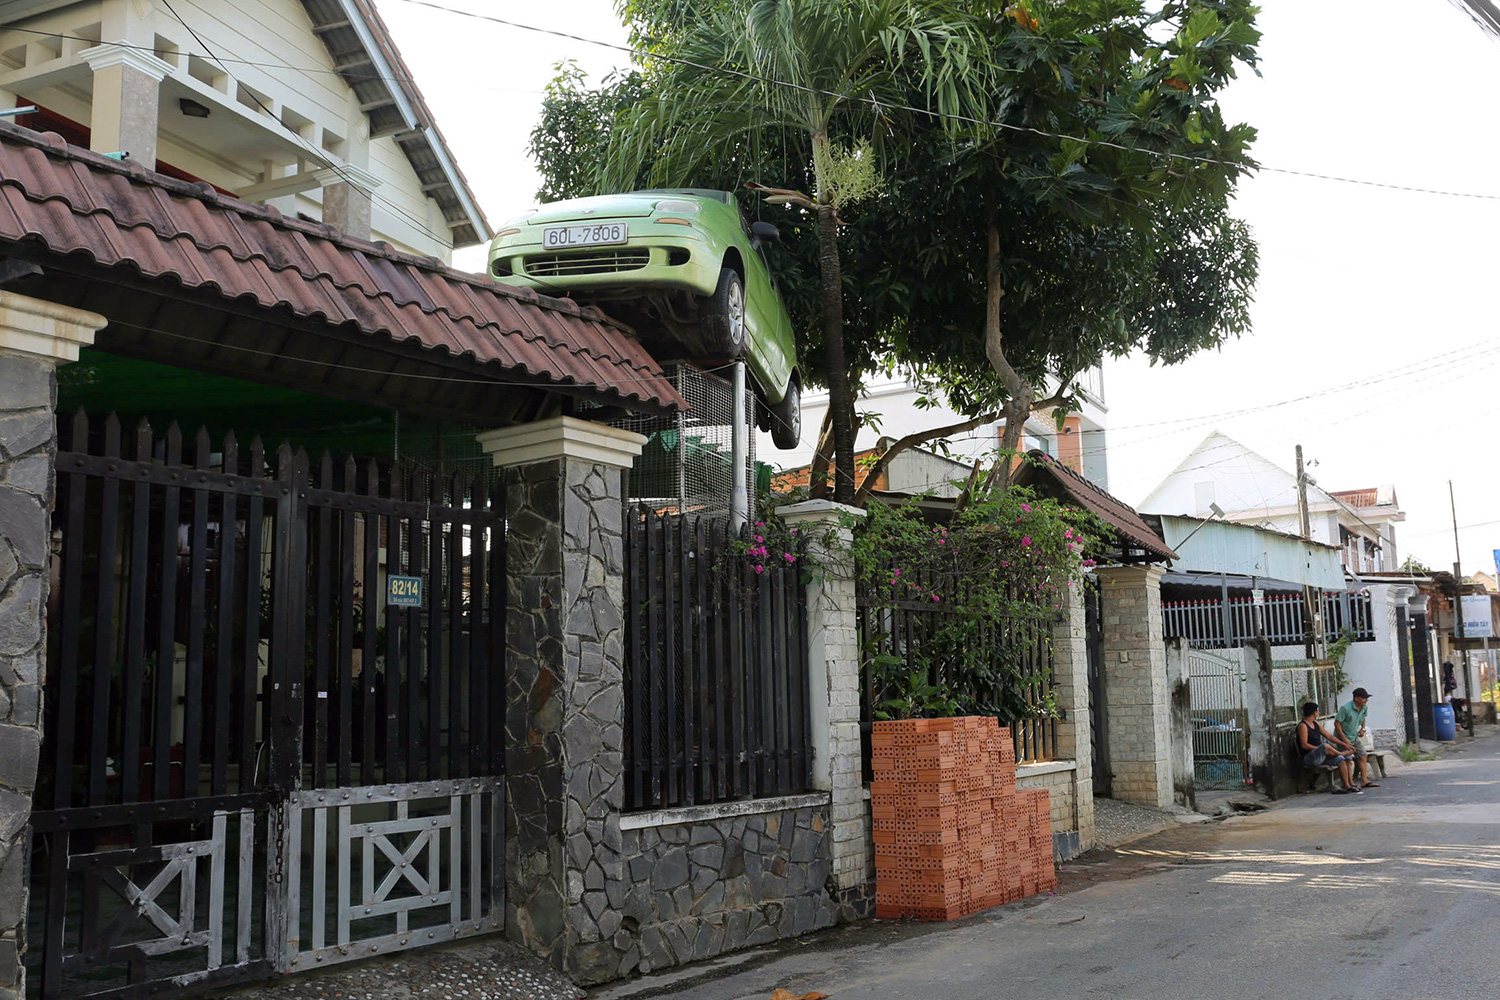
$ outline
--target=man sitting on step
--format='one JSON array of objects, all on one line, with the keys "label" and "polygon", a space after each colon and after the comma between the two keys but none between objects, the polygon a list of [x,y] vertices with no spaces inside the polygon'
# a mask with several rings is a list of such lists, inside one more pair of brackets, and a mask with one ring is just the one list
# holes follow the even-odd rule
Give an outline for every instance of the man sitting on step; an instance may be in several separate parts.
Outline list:
[{"label": "man sitting on step", "polygon": [[1297,746],[1305,766],[1314,767],[1337,766],[1343,787],[1333,789],[1334,794],[1362,794],[1362,789],[1353,785],[1350,764],[1353,749],[1346,746],[1340,748],[1341,741],[1321,728],[1317,721],[1319,706],[1314,702],[1307,702],[1302,707],[1302,719],[1297,728]]}]

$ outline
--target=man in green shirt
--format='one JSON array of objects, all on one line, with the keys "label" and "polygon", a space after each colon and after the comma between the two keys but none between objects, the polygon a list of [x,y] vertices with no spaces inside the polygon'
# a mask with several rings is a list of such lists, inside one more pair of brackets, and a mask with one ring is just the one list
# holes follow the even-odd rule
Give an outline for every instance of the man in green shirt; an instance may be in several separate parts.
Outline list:
[{"label": "man in green shirt", "polygon": [[1360,787],[1378,787],[1378,782],[1369,780],[1367,754],[1360,739],[1365,735],[1366,719],[1368,712],[1369,692],[1361,686],[1352,691],[1352,701],[1339,708],[1334,721],[1334,731],[1337,738],[1350,746],[1357,759]]}]

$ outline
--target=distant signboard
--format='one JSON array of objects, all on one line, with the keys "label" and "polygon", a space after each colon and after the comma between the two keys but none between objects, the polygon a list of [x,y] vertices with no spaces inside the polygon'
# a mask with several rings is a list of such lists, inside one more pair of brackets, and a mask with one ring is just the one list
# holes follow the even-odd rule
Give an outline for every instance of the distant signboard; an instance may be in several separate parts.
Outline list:
[{"label": "distant signboard", "polygon": [[1463,621],[1463,638],[1493,638],[1491,611],[1491,599],[1487,593],[1477,595],[1462,595],[1461,606]]},{"label": "distant signboard", "polygon": [[394,607],[419,608],[423,606],[423,580],[420,576],[400,575],[389,575],[388,582],[387,604]]}]

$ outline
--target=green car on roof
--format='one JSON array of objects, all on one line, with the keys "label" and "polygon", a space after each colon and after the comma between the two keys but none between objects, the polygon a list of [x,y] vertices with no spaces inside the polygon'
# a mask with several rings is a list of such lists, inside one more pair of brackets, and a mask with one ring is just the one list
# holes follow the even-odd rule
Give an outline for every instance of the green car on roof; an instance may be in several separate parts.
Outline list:
[{"label": "green car on roof", "polygon": [[549,204],[509,222],[490,243],[489,271],[498,281],[593,304],[635,327],[645,347],[661,360],[729,361],[743,358],[763,404],[763,419],[780,449],[799,444],[801,384],[791,323],[761,253],[761,245],[780,236],[773,224],[747,221],[731,193],[699,189],[660,189],[576,199]]}]

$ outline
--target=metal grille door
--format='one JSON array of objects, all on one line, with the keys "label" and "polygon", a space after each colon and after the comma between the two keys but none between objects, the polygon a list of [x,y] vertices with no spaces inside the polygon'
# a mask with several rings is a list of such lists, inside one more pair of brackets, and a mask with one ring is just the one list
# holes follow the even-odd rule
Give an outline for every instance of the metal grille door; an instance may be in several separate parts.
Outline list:
[{"label": "metal grille door", "polygon": [[32,821],[31,977],[45,997],[142,996],[226,984],[495,929],[499,925],[503,690],[503,513],[482,482],[323,457],[316,487],[305,455],[285,448],[268,457],[257,439],[241,450],[232,432],[216,442],[203,430],[185,442],[175,423],[158,439],[144,422],[127,437],[115,417],[92,423],[82,412],[68,423],[58,456],[56,596],[49,610],[43,763]]},{"label": "metal grille door", "polygon": [[1194,725],[1193,739],[1195,784],[1198,788],[1239,789],[1245,782],[1248,744],[1247,718],[1244,707],[1244,666],[1239,656],[1227,656],[1201,649],[1189,649],[1187,653],[1191,690],[1191,702]]}]

